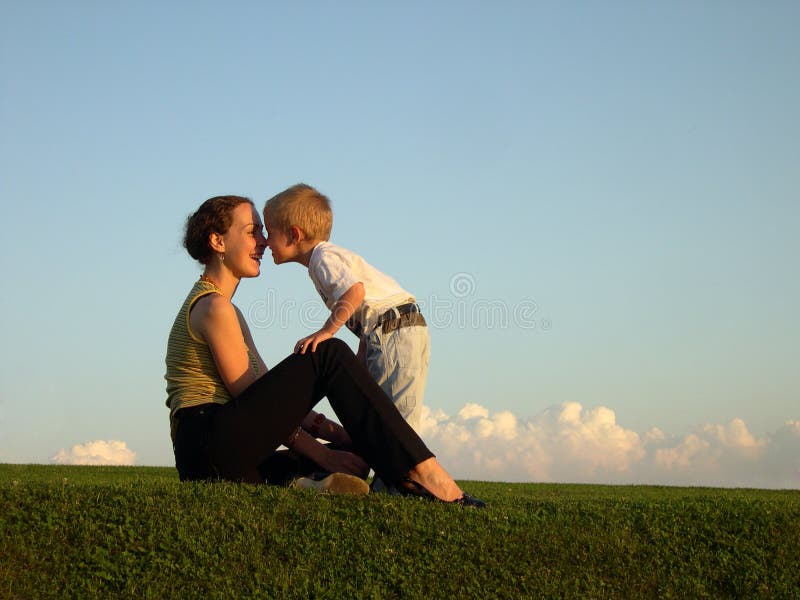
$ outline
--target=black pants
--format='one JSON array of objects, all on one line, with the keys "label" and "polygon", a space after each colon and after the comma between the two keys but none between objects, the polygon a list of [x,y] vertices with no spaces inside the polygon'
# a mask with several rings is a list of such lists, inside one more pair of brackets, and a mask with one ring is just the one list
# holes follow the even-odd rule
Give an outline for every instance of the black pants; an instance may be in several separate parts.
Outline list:
[{"label": "black pants", "polygon": [[416,465],[433,455],[358,361],[348,346],[339,339],[329,339],[319,345],[314,353],[292,354],[246,389],[239,397],[224,405],[210,404],[178,411],[174,447],[177,467],[182,480],[217,479],[255,483],[263,482],[266,463],[278,447],[322,398],[326,397],[352,441],[354,452],[363,457],[381,479],[393,483]]}]

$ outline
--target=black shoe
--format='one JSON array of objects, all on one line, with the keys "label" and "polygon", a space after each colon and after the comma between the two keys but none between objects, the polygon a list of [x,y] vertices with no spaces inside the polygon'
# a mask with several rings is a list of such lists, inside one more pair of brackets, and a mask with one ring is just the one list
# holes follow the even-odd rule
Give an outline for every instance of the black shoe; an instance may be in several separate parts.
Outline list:
[{"label": "black shoe", "polygon": [[464,493],[460,498],[450,501],[442,500],[434,495],[427,488],[406,476],[397,482],[396,487],[404,495],[424,498],[430,501],[442,502],[442,503],[459,505],[463,507],[478,508],[484,508],[487,506],[485,502],[481,500]]}]

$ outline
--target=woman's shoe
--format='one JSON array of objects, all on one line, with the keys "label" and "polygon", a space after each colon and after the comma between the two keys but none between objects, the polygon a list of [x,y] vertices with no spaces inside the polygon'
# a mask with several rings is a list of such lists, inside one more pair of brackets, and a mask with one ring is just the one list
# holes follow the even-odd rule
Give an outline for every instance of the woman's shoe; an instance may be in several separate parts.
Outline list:
[{"label": "woman's shoe", "polygon": [[406,477],[398,481],[395,487],[404,494],[402,495],[420,497],[432,501],[459,505],[463,507],[478,508],[484,508],[487,506],[485,502],[477,498],[470,496],[464,492],[460,498],[450,501],[441,500],[433,494],[421,484]]}]

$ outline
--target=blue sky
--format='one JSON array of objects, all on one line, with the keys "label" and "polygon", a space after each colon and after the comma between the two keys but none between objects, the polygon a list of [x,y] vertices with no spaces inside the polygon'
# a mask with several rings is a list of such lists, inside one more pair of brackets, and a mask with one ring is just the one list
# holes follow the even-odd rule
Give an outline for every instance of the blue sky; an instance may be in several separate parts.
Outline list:
[{"label": "blue sky", "polygon": [[[426,402],[432,413],[428,438],[444,458],[483,457],[452,466],[459,477],[638,482],[657,472],[656,482],[800,486],[800,386],[797,258],[800,254],[800,40],[800,6],[793,2],[673,2],[329,3],[194,2],[132,3],[6,1],[0,5],[0,187],[5,240],[0,357],[0,462],[48,462],[60,451],[96,440],[123,441],[139,464],[171,464],[162,359],[171,319],[199,271],[179,245],[184,218],[210,195],[247,194],[258,204],[290,184],[305,180],[331,197],[336,215],[332,240],[356,251],[416,293],[432,318],[432,360]],[[263,264],[261,278],[243,282],[236,298],[269,365],[279,361],[298,339],[323,320],[322,305],[301,267]],[[596,464],[586,456],[617,452],[624,438],[627,461]],[[747,479],[766,460],[776,469],[773,480]],[[535,448],[522,464],[512,451],[526,440]],[[446,434],[457,430],[463,442],[454,447]]]}]

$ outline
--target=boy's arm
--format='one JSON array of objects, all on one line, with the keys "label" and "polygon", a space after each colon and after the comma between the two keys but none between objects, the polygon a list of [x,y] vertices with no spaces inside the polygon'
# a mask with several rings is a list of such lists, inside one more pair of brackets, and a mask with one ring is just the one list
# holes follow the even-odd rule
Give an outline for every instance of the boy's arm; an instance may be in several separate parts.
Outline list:
[{"label": "boy's arm", "polygon": [[304,354],[309,348],[313,353],[319,343],[332,337],[350,318],[361,305],[365,296],[363,283],[359,282],[349,288],[336,302],[331,310],[331,314],[321,329],[314,333],[298,341],[295,346],[295,351]]}]

